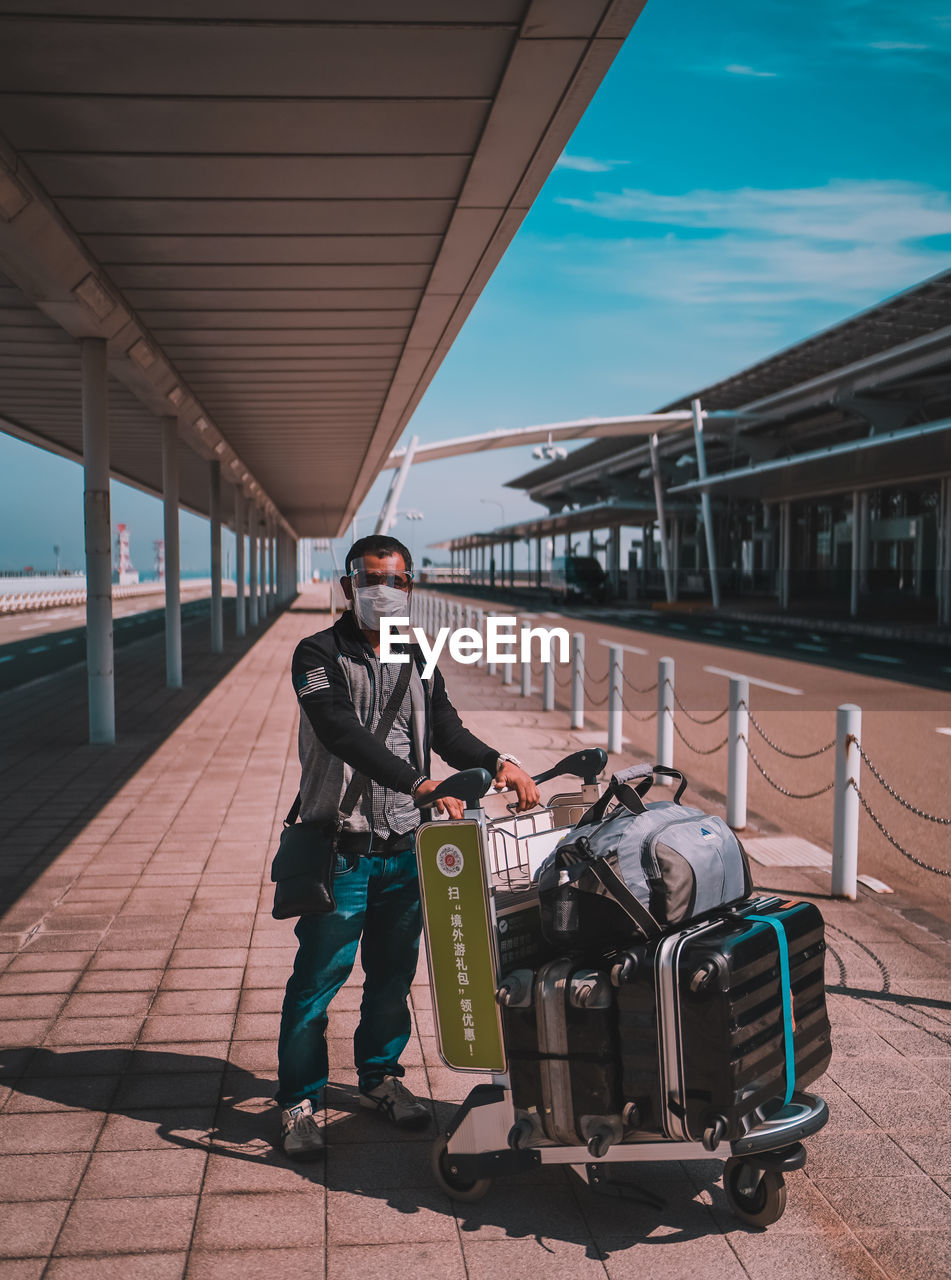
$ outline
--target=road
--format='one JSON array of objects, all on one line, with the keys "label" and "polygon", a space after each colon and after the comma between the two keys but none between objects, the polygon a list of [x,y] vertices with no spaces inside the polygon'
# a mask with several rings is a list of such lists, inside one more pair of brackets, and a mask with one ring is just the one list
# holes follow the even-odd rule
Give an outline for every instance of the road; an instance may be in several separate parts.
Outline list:
[{"label": "road", "polygon": [[[15,687],[27,681],[85,660],[85,605],[79,605],[0,616],[0,690]],[[154,593],[113,600],[114,644],[122,646],[164,629],[164,597],[160,589]],[[190,584],[186,579],[181,590],[183,619],[192,619],[208,612],[209,605],[209,588],[207,583]],[[225,584],[226,605],[229,585],[233,601],[233,584]]]}]

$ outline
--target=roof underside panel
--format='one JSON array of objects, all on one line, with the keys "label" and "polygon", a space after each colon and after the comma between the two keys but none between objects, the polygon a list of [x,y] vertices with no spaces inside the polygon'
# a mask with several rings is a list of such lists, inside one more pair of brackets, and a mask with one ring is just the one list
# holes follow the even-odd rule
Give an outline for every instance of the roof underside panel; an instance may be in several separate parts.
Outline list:
[{"label": "roof underside panel", "polygon": [[[324,537],[341,531],[371,484],[641,7],[637,0],[421,0],[394,5],[383,0],[238,0],[227,7],[200,1],[40,0],[29,9],[0,1],[0,155],[35,197],[26,219],[41,203],[74,240],[79,253],[165,362],[166,382],[184,387],[194,420],[204,414],[235,455],[227,476],[240,483],[244,468],[297,533]],[[55,447],[78,452],[76,331],[59,329],[36,306],[59,319],[16,254],[16,216],[7,239],[0,233],[0,265],[22,289],[22,297],[0,298],[15,345],[0,349],[0,413]],[[141,406],[144,425],[128,458],[114,437],[114,465],[147,487],[160,489],[154,400]],[[110,341],[110,370],[123,381],[125,352]],[[34,382],[13,382],[19,355],[38,373]]]}]

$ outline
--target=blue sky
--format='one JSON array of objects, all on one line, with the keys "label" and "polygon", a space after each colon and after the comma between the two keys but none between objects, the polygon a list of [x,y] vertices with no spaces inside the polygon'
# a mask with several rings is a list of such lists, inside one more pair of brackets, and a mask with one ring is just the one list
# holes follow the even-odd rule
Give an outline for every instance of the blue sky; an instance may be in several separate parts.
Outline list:
[{"label": "blue sky", "polygon": [[[951,151],[951,0],[771,0],[767,5],[745,0],[651,0],[423,400],[408,431],[429,441],[493,428],[652,410],[951,266],[951,194],[947,158]],[[423,523],[400,522],[396,531],[420,555],[428,542],[499,523],[499,509],[480,500],[501,501],[507,521],[541,511],[503,483],[533,466],[528,448],[418,467],[410,476],[400,506],[424,512]],[[0,568],[41,560],[52,538],[38,502],[11,521],[19,474],[36,477],[37,495],[62,493],[59,542],[82,549],[79,468],[0,437],[0,490],[4,505]],[[113,519],[123,507],[133,530],[133,559],[161,533],[158,503],[116,486]],[[189,518],[183,530],[183,560],[200,568],[207,557],[203,522]],[[368,531],[388,482],[380,479],[365,502],[359,532]]]}]

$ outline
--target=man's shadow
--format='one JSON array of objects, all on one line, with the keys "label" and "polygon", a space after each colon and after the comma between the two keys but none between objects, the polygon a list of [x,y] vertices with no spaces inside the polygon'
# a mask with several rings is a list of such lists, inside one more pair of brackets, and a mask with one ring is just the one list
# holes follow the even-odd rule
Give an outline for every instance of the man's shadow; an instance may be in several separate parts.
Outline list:
[{"label": "man's shadow", "polygon": [[[325,1098],[328,1153],[306,1165],[289,1161],[278,1144],[279,1116],[272,1096],[277,1082],[219,1058],[143,1047],[135,1049],[81,1049],[57,1052],[37,1047],[24,1064],[23,1050],[0,1052],[0,1077],[18,1093],[73,1110],[87,1108],[153,1126],[155,1135],[168,1145],[264,1166],[293,1170],[302,1181],[379,1199],[406,1214],[426,1210],[454,1214],[462,1231],[501,1228],[509,1238],[553,1239],[584,1246],[589,1257],[606,1257],[605,1239],[613,1251],[641,1242],[668,1245],[719,1232],[723,1195],[717,1200],[718,1160],[691,1165],[689,1174],[677,1164],[614,1167],[615,1189],[606,1195],[574,1179],[563,1166],[548,1165],[524,1175],[500,1178],[484,1199],[474,1203],[449,1202],[439,1189],[429,1166],[435,1134],[446,1131],[458,1107],[454,1103],[434,1102],[434,1127],[421,1132],[398,1130],[361,1105],[357,1088],[329,1083]],[[640,1201],[616,1186],[627,1178],[665,1199],[662,1205]],[[713,1206],[695,1199],[704,1190],[712,1193]]]}]

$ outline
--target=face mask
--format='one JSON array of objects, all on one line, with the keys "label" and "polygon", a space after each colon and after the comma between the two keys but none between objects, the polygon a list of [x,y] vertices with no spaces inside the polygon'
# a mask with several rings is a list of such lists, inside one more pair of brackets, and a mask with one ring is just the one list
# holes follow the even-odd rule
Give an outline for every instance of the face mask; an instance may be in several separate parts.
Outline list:
[{"label": "face mask", "polygon": [[366,587],[353,587],[354,611],[361,627],[373,631],[379,631],[381,619],[385,617],[408,617],[410,612],[410,599],[408,593],[398,588],[379,585]]}]

